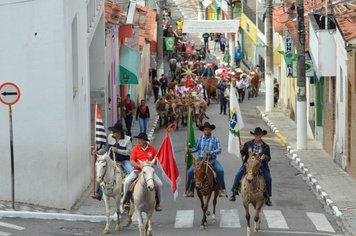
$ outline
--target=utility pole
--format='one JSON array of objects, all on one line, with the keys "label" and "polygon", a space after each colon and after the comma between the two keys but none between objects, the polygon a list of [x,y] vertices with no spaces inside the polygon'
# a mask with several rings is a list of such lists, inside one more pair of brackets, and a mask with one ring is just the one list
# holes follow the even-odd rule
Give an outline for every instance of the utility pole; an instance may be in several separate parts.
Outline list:
[{"label": "utility pole", "polygon": [[265,33],[267,41],[266,54],[265,82],[266,87],[265,112],[269,112],[273,111],[274,105],[274,95],[273,90],[274,86],[273,81],[274,80],[273,75],[273,28],[272,7],[272,0],[267,0],[266,13],[266,22]]},{"label": "utility pole", "polygon": [[297,74],[297,106],[296,110],[297,116],[297,149],[306,149],[307,145],[307,127],[306,120],[307,122],[306,109],[306,85],[305,62],[305,37],[304,14],[304,0],[297,0],[297,27],[298,31],[297,36],[297,51],[298,55]]},{"label": "utility pole", "polygon": [[[234,66],[235,64],[234,56],[236,48],[235,50],[235,33],[230,33],[229,36],[229,53],[231,57],[231,59],[230,66]],[[230,0],[228,1],[229,11],[229,17],[232,21],[234,18],[234,13],[232,0]]]},{"label": "utility pole", "polygon": [[163,19],[163,0],[158,0],[157,3],[157,13],[158,17],[157,28],[157,75],[159,76],[162,74],[164,74],[163,55],[163,27],[162,23]]}]

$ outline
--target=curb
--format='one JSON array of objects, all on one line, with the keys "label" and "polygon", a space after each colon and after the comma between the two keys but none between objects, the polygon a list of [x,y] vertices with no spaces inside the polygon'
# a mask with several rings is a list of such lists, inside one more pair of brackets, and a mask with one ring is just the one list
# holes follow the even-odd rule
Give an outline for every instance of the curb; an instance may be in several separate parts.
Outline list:
[{"label": "curb", "polygon": [[[33,219],[52,220],[78,221],[97,222],[106,222],[106,216],[104,215],[86,215],[82,214],[60,213],[45,212],[23,211],[13,211],[15,210],[8,211],[4,210],[0,210],[0,219],[4,217],[13,218]],[[149,133],[148,132],[148,137],[151,143],[154,139],[154,133],[157,126],[159,120],[159,116],[157,115],[155,120]],[[110,216],[111,221],[113,221],[117,219],[116,214],[115,212],[114,214]]]},{"label": "curb", "polygon": [[263,120],[271,130],[271,131],[275,133],[280,140],[285,146],[287,153],[286,157],[287,157],[293,161],[296,165],[295,167],[303,173],[309,183],[314,189],[315,191],[322,200],[330,209],[334,215],[338,218],[342,218],[343,214],[342,213],[329,196],[323,189],[316,179],[315,178],[309,171],[305,166],[302,159],[298,156],[297,152],[289,145],[286,139],[281,133],[278,129],[269,119],[266,113],[265,113],[258,107],[257,106],[256,110],[258,114],[260,114]]},{"label": "curb", "polygon": [[[36,212],[26,211],[0,211],[0,220],[2,217],[15,218],[32,219],[53,220],[77,221],[99,222],[105,222],[106,220],[106,216],[104,215],[84,215],[80,214],[58,213]],[[116,213],[110,216],[111,221],[116,220]]]}]

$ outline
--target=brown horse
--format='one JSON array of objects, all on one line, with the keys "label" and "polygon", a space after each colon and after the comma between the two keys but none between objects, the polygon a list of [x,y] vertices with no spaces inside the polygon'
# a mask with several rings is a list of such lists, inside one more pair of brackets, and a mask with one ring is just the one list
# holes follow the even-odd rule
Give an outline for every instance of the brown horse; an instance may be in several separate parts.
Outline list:
[{"label": "brown horse", "polygon": [[260,76],[254,72],[251,72],[250,74],[251,78],[252,92],[252,97],[257,97],[258,95],[261,81],[260,80]]},{"label": "brown horse", "polygon": [[207,95],[207,103],[208,107],[210,104],[210,99],[212,98],[216,99],[216,100],[218,104],[219,100],[217,97],[217,86],[218,82],[216,78],[214,77],[210,78],[205,78],[204,81],[205,88]]},{"label": "brown horse", "polygon": [[245,215],[247,222],[247,236],[251,236],[249,205],[252,204],[255,209],[255,215],[254,219],[255,223],[255,233],[260,229],[261,221],[259,217],[260,212],[264,204],[265,200],[264,194],[266,189],[265,181],[260,169],[260,165],[259,158],[251,153],[253,151],[249,148],[249,158],[247,162],[246,173],[243,177],[241,181],[241,186],[240,190],[242,202],[245,209]]},{"label": "brown horse", "polygon": [[203,216],[200,228],[204,230],[207,226],[207,218],[210,214],[208,207],[210,199],[214,192],[213,205],[213,211],[212,220],[214,224],[216,221],[216,217],[215,212],[216,210],[217,198],[219,194],[219,190],[218,183],[216,179],[216,174],[211,167],[207,163],[207,156],[208,155],[204,154],[204,158],[198,164],[193,157],[194,169],[194,176],[195,186],[199,198],[201,203],[201,208],[203,212]]}]

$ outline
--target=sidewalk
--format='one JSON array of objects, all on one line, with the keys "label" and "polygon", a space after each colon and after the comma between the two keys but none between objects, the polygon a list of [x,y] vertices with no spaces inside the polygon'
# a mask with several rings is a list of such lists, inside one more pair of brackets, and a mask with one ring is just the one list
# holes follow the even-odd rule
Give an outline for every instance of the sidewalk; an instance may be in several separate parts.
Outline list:
[{"label": "sidewalk", "polygon": [[[71,210],[54,209],[31,204],[20,203],[16,202],[15,205],[16,210],[12,210],[12,203],[8,201],[0,201],[0,218],[5,217],[15,217],[26,218],[47,219],[69,220],[84,221],[90,221],[94,222],[105,221],[105,208],[104,201],[99,201],[91,198],[93,187],[92,183],[83,194],[79,201],[75,204]],[[146,103],[150,110],[151,116],[148,125],[148,136],[151,141],[154,139],[154,131],[158,122],[158,118],[152,96]],[[132,131],[133,136],[139,134],[139,121],[133,120]],[[112,219],[114,214],[114,208],[115,204],[113,199],[110,200]]]},{"label": "sidewalk", "polygon": [[329,211],[336,217],[339,224],[348,235],[356,236],[356,180],[343,171],[321,147],[319,143],[313,140],[308,140],[307,150],[296,150],[296,123],[287,117],[280,109],[276,109],[272,112],[268,113],[264,113],[264,107],[257,107],[257,112],[267,124],[286,146],[287,151],[287,155],[291,160],[293,166],[302,172],[307,183],[311,185],[319,200],[324,204],[325,208]]}]

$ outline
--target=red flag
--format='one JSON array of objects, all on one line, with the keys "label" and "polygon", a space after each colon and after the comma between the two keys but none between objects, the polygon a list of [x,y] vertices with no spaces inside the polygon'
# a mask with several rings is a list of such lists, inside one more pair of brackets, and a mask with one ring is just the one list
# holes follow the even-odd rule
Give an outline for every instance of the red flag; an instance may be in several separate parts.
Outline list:
[{"label": "red flag", "polygon": [[186,80],[185,87],[188,88],[189,88],[191,84],[191,76],[189,75],[186,76]]},{"label": "red flag", "polygon": [[[167,131],[160,148],[158,151],[157,156],[164,174],[163,175],[163,176],[167,182],[171,184],[171,188],[174,195],[175,200],[178,195],[178,191],[177,187],[180,180],[179,173],[179,171],[176,163],[174,154],[173,145],[170,138],[169,132]],[[172,129],[171,125],[168,129],[168,130]]]}]

